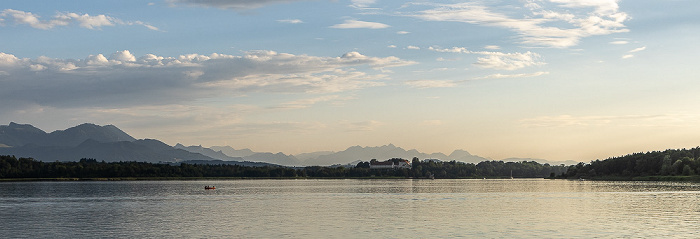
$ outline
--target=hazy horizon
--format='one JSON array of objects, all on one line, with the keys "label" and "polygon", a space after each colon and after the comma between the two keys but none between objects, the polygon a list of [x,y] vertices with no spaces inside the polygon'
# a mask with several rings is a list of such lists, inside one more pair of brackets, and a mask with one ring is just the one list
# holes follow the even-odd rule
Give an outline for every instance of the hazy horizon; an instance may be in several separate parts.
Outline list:
[{"label": "hazy horizon", "polygon": [[589,161],[639,152],[699,146],[699,84],[696,66],[700,36],[700,2],[688,0],[666,1],[628,1],[523,0],[403,2],[374,0],[324,1],[287,0],[281,1],[196,1],[192,0],[130,1],[72,1],[59,4],[43,0],[6,2],[0,11],[0,53],[0,124],[16,123],[31,124],[50,133],[84,123],[116,126],[136,138],[156,138],[170,145],[231,146],[261,152],[282,152],[293,155],[321,151],[341,151],[351,146],[375,147],[389,144],[426,153],[449,153],[460,149],[488,159],[534,158],[552,161]]}]

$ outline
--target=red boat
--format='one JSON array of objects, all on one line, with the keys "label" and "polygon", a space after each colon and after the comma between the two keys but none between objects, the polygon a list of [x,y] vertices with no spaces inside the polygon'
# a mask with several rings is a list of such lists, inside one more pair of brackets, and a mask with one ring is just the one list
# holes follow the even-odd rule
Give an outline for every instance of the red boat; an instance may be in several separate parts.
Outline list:
[{"label": "red boat", "polygon": [[211,190],[216,189],[215,186],[205,186],[205,190]]}]

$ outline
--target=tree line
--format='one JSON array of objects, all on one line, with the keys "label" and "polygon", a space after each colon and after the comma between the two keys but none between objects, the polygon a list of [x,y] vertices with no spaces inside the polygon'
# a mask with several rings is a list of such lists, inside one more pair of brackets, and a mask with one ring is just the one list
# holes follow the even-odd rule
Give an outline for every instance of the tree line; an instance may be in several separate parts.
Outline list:
[{"label": "tree line", "polygon": [[582,163],[568,167],[566,172],[559,177],[566,178],[603,178],[607,177],[626,178],[657,176],[698,176],[700,172],[700,147],[689,149],[670,149],[663,151],[655,151],[643,153],[636,153],[618,157],[614,157],[603,160],[595,160],[588,164]]},{"label": "tree line", "polygon": [[0,156],[0,178],[137,178],[160,177],[182,178],[211,177],[271,178],[360,178],[383,177],[412,178],[425,178],[429,177],[440,178],[503,178],[511,176],[527,178],[540,178],[563,174],[568,169],[563,165],[554,166],[547,164],[540,164],[534,161],[513,162],[493,161],[486,161],[476,164],[452,161],[446,162],[424,161],[414,158],[410,169],[372,169],[363,166],[368,162],[360,162],[357,167],[327,167],[315,166],[291,168],[270,166],[260,167],[220,164],[190,164],[184,163],[176,165],[140,162],[100,162],[94,159],[82,159],[76,162],[44,162],[35,160],[31,158],[17,158],[13,156]]}]

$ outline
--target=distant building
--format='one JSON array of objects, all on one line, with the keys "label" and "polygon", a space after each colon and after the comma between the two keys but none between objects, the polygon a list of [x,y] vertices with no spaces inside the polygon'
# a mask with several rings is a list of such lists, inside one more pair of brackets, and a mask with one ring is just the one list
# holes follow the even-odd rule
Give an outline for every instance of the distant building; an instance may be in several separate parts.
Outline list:
[{"label": "distant building", "polygon": [[370,161],[370,169],[396,169],[403,168],[410,169],[411,165],[409,161],[404,159],[392,159],[382,162],[376,161],[374,160]]}]

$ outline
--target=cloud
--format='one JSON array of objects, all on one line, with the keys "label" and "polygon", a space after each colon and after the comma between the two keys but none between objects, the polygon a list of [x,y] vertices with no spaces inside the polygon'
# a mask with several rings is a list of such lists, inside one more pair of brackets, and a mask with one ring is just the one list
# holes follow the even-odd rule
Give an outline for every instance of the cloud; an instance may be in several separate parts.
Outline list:
[{"label": "cloud", "polygon": [[357,8],[368,8],[368,7],[376,2],[376,0],[351,0],[352,4],[351,6]]},{"label": "cloud", "polygon": [[344,23],[338,24],[331,26],[331,28],[346,29],[366,28],[371,29],[381,29],[390,27],[391,26],[385,24],[374,22],[370,22],[354,20],[345,20],[345,22]]},{"label": "cloud", "polygon": [[499,50],[500,48],[500,46],[494,45],[488,45],[484,47],[485,49],[494,50]]},{"label": "cloud", "polygon": [[644,47],[640,47],[629,51],[629,53],[634,53],[646,50],[646,46],[642,46]]},{"label": "cloud", "polygon": [[456,47],[445,49],[446,48],[432,47],[427,48],[432,51],[447,53],[464,53],[468,54],[473,53],[464,47]]},{"label": "cloud", "polygon": [[481,68],[485,68],[503,70],[516,70],[531,66],[535,66],[544,65],[545,63],[541,61],[541,57],[539,54],[528,51],[523,53],[508,53],[484,51],[471,51],[463,47],[444,48],[434,47],[430,47],[427,49],[438,52],[473,54],[482,55],[485,57],[479,57],[474,65]]},{"label": "cloud", "polygon": [[523,119],[519,121],[523,126],[532,127],[570,127],[593,126],[629,126],[633,127],[644,126],[676,126],[680,124],[686,124],[692,122],[697,119],[698,115],[674,114],[659,114],[657,115],[600,115],[578,116],[567,115],[545,116]]},{"label": "cloud", "polygon": [[342,122],[339,126],[346,128],[346,131],[372,131],[386,124],[382,122],[374,120],[367,120],[369,121],[349,122]]},{"label": "cloud", "polygon": [[629,43],[629,41],[621,40],[616,41],[610,42],[610,44],[620,45],[624,45]]},{"label": "cloud", "polygon": [[168,0],[166,1],[172,5],[176,5],[179,3],[196,6],[211,7],[223,9],[238,10],[245,10],[259,8],[268,5],[288,3],[305,1],[309,0]]},{"label": "cloud", "polygon": [[[83,59],[57,59],[45,57],[39,57],[35,59],[19,58],[11,54],[0,53],[0,72],[4,72],[0,92],[0,102],[13,102],[18,104],[34,104],[61,107],[127,105],[171,104],[198,99],[222,96],[242,96],[254,92],[271,93],[333,93],[384,85],[382,81],[386,76],[381,74],[372,73],[370,69],[381,70],[385,68],[410,65],[416,62],[402,60],[396,57],[372,57],[363,55],[357,52],[350,52],[338,57],[324,57],[279,53],[272,51],[250,51],[240,56],[213,53],[209,55],[192,54],[169,57],[147,54],[138,58],[127,50],[116,52],[107,57],[101,54],[91,55]],[[0,108],[20,107],[5,103]],[[371,68],[362,71],[355,68]]]},{"label": "cloud", "polygon": [[[641,47],[637,48],[636,48],[632,50],[628,51],[628,53],[634,53],[646,50],[646,46]],[[635,57],[635,55],[631,54],[627,54],[622,56],[622,59],[629,59]]]},{"label": "cloud", "polygon": [[406,81],[405,84],[415,88],[444,88],[453,87],[457,86],[460,82],[447,80],[413,80],[411,81]]},{"label": "cloud", "polygon": [[[429,9],[417,10],[403,14],[428,21],[443,21],[460,22],[479,25],[498,27],[512,30],[517,33],[521,43],[527,45],[561,48],[565,48],[577,45],[582,38],[599,35],[605,35],[629,31],[623,24],[628,18],[627,14],[618,10],[617,0],[593,0],[589,1],[569,0],[551,0],[546,5],[544,1],[536,0],[526,0],[524,6],[500,11],[499,7],[491,7],[479,2],[473,2],[449,4],[421,3],[408,4],[414,7],[427,7]],[[511,9],[523,9],[522,13]]]},{"label": "cloud", "polygon": [[5,9],[0,14],[0,25],[5,25],[4,22],[11,22],[17,25],[28,25],[33,28],[45,30],[51,29],[58,26],[67,26],[76,22],[80,27],[93,30],[96,29],[100,29],[105,26],[126,25],[140,25],[152,30],[159,30],[158,28],[140,21],[125,21],[112,17],[104,15],[90,16],[89,14],[67,13],[57,13],[51,20],[45,21],[40,20],[40,16],[32,13],[11,9]]},{"label": "cloud", "polygon": [[353,99],[349,97],[342,97],[338,95],[327,95],[325,96],[320,96],[320,97],[300,99],[284,103],[279,106],[273,108],[296,109],[306,108],[319,103],[325,102],[329,102],[346,100]]},{"label": "cloud", "polygon": [[549,74],[549,72],[544,72],[540,71],[540,72],[531,73],[513,74],[494,74],[482,77],[476,78],[477,79],[494,79],[513,78],[523,78],[540,76]]},{"label": "cloud", "polygon": [[299,19],[285,19],[281,20],[276,20],[279,22],[283,23],[298,24],[303,23],[303,21]]},{"label": "cloud", "polygon": [[421,48],[417,46],[414,46],[410,45],[406,47],[406,49],[415,50],[420,50]]},{"label": "cloud", "polygon": [[512,53],[490,52],[476,52],[476,54],[481,54],[486,56],[484,57],[479,57],[475,65],[481,68],[486,68],[502,70],[515,70],[520,69],[531,66],[544,65],[545,63],[540,61],[540,57],[539,54],[530,52],[529,51],[524,53]]},{"label": "cloud", "polygon": [[410,32],[406,31],[398,31],[397,34],[401,35],[410,34]]}]

